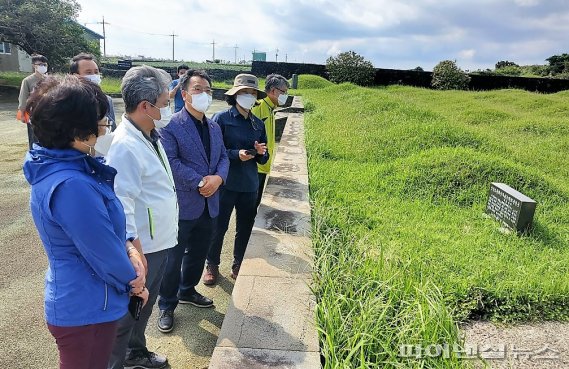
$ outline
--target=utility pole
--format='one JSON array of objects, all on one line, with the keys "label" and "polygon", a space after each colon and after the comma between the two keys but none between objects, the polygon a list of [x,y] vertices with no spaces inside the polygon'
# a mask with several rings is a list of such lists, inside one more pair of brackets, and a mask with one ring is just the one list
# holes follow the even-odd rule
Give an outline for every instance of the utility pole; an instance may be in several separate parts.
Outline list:
[{"label": "utility pole", "polygon": [[167,35],[172,37],[172,62],[175,62],[175,53],[174,55],[175,49],[175,37],[178,37],[178,35],[174,34],[174,30],[171,35]]},{"label": "utility pole", "polygon": [[287,63],[288,59],[288,54],[285,54],[285,63]]},{"label": "utility pole", "polygon": [[234,47],[235,63],[236,65],[237,63],[237,50],[238,48],[237,43]]},{"label": "utility pole", "polygon": [[215,63],[215,41],[214,39],[212,43],[211,42],[212,46],[212,63]]},{"label": "utility pole", "polygon": [[278,62],[278,54],[279,50],[277,47],[275,57],[275,62]]},{"label": "utility pole", "polygon": [[85,27],[88,24],[102,24],[103,36],[103,55],[106,59],[106,35],[105,24],[111,24],[107,22],[105,22],[104,15],[102,18],[102,22],[95,22],[85,23]]},{"label": "utility pole", "polygon": [[103,36],[103,42],[104,54],[104,58],[106,58],[106,39],[105,24],[104,15],[102,18]]}]

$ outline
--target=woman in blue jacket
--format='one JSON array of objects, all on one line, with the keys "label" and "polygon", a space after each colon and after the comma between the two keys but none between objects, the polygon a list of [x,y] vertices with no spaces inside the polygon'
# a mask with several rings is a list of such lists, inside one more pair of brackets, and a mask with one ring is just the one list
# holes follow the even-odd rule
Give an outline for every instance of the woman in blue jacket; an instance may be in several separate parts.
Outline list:
[{"label": "woman in blue jacket", "polygon": [[28,102],[34,132],[39,141],[27,155],[24,164],[24,173],[31,186],[31,212],[49,261],[45,282],[45,314],[48,328],[56,340],[60,355],[60,368],[106,369],[114,340],[117,321],[126,314],[130,296],[137,295],[145,301],[149,296],[144,286],[144,270],[138,254],[126,237],[125,217],[121,203],[113,192],[113,181],[117,171],[94,158],[97,138],[110,129],[106,116],[108,105],[107,98],[97,85],[75,76],[67,76],[61,80],[50,76],[37,87]]}]

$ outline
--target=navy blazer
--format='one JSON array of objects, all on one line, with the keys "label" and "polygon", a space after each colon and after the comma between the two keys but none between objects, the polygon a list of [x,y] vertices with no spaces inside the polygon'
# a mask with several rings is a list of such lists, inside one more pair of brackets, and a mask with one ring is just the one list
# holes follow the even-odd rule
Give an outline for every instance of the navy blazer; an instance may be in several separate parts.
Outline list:
[{"label": "navy blazer", "polygon": [[217,217],[219,213],[219,190],[213,195],[207,199],[198,192],[198,185],[202,178],[208,175],[219,175],[225,183],[229,168],[229,162],[224,144],[221,130],[218,124],[208,118],[204,117],[208,126],[210,138],[210,158],[209,163],[198,132],[188,110],[184,108],[173,115],[168,125],[160,130],[161,140],[169,161],[173,175],[179,204],[179,220],[191,220],[199,218],[205,209],[205,202],[207,201],[210,217]]}]

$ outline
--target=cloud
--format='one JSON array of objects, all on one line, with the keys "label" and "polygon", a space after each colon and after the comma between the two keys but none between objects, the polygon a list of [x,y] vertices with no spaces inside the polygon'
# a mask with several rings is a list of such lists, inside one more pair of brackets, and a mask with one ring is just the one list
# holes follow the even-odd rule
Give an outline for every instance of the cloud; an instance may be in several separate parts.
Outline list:
[{"label": "cloud", "polygon": [[[159,3],[152,0],[120,1],[102,0],[96,1],[78,0],[83,8],[79,18],[83,23],[101,19],[102,14],[110,24],[107,28],[107,52],[111,54],[143,55],[171,59],[172,37],[160,36],[175,32],[176,59],[201,61],[212,57],[214,39],[216,59],[233,60],[237,51],[238,59],[250,59],[252,50],[266,51],[268,60],[274,60],[277,48],[281,62],[286,56],[289,61],[325,63],[326,58],[343,51],[354,50],[379,67],[409,69],[419,65],[426,69],[445,59],[457,60],[463,69],[492,68],[497,61],[506,59],[521,63],[535,64],[554,54],[565,52],[565,36],[569,31],[569,8],[564,0],[463,0],[404,0],[396,2],[384,0],[354,0],[341,2],[332,0],[291,0],[287,1],[223,0],[164,0]],[[92,25],[93,31],[102,32],[100,26]]]}]

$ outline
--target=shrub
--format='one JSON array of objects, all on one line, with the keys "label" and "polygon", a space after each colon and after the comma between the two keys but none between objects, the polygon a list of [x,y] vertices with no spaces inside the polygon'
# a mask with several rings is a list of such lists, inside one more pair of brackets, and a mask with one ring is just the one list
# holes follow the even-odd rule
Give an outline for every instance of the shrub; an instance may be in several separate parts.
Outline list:
[{"label": "shrub", "polygon": [[504,66],[500,68],[497,68],[495,72],[499,75],[516,76],[520,76],[523,72],[522,68],[521,67],[516,65],[511,65],[513,66]]},{"label": "shrub", "polygon": [[456,62],[449,60],[439,62],[434,68],[432,76],[431,86],[440,90],[450,90],[454,89],[459,90],[463,90],[467,89],[470,81],[470,77],[456,65]]},{"label": "shrub", "polygon": [[373,84],[375,73],[375,69],[372,63],[366,60],[360,55],[353,51],[349,51],[338,54],[336,57],[329,57],[326,62],[326,67],[329,73],[330,81],[337,83],[350,82],[359,85],[365,86]]},{"label": "shrub", "polygon": [[513,62],[509,61],[500,61],[495,64],[495,69],[498,69],[506,67],[513,67],[511,66],[519,67],[519,65]]}]

